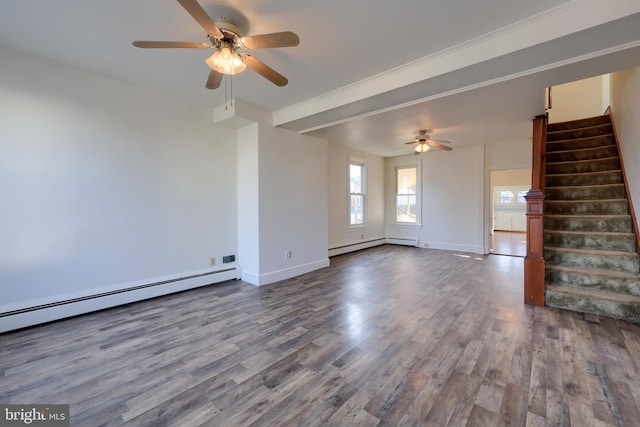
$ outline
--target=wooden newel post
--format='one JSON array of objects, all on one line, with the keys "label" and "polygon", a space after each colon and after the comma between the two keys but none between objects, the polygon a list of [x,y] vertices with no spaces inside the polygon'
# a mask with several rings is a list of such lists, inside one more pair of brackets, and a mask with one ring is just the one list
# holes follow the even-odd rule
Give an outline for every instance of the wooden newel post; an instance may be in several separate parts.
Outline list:
[{"label": "wooden newel post", "polygon": [[539,305],[544,305],[544,297],[545,291],[544,287],[545,265],[543,256],[544,236],[543,214],[544,210],[544,170],[546,166],[545,153],[547,119],[546,115],[536,117],[533,122],[533,148],[532,171],[532,187],[525,197],[527,204],[527,251],[524,263],[524,304]]}]

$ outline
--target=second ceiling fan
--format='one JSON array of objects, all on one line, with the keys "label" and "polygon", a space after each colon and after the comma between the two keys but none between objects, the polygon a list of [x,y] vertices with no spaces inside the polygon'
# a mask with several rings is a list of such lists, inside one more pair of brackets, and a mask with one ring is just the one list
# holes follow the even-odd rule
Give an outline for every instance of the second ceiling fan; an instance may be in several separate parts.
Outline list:
[{"label": "second ceiling fan", "polygon": [[234,22],[228,19],[222,18],[218,21],[214,22],[196,0],[177,0],[186,10],[203,28],[207,33],[209,43],[199,42],[159,41],[134,41],[133,46],[141,48],[183,48],[216,49],[215,53],[205,61],[211,69],[206,84],[206,89],[214,89],[218,88],[224,74],[232,75],[244,71],[247,66],[277,86],[284,86],[288,84],[288,79],[245,51],[247,50],[267,48],[298,46],[300,38],[294,33],[289,31],[251,36],[244,36]]},{"label": "second ceiling fan", "polygon": [[404,144],[415,144],[414,154],[420,154],[428,151],[432,148],[436,148],[441,149],[447,151],[451,151],[453,148],[442,144],[445,143],[450,143],[450,141],[440,140],[432,140],[428,134],[432,130],[425,129],[423,130],[419,130],[413,141],[407,142]]}]

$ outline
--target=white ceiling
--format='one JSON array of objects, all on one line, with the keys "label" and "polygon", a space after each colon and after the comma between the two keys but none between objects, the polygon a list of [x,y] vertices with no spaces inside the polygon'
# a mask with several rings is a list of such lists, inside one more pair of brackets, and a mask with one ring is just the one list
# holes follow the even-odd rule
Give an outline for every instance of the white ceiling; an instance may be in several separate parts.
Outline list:
[{"label": "white ceiling", "polygon": [[[362,150],[385,156],[405,154],[402,143],[411,140],[419,128],[434,128],[433,138],[451,140],[454,147],[479,143],[512,141],[529,138],[531,117],[543,112],[542,90],[546,86],[640,65],[640,3],[636,0],[486,0],[482,2],[458,0],[423,0],[394,2],[363,0],[338,1],[262,0],[200,0],[200,4],[213,19],[222,16],[235,20],[242,30],[251,35],[289,30],[297,33],[302,41],[298,47],[256,50],[252,54],[287,77],[290,83],[281,89],[250,70],[233,77],[233,97],[274,112],[274,124],[335,139]],[[137,49],[130,44],[134,40],[207,41],[205,32],[176,0],[23,0],[0,2],[0,44],[212,106],[224,104],[224,86],[214,91],[203,88],[209,71],[204,61],[212,52],[195,49]]]}]

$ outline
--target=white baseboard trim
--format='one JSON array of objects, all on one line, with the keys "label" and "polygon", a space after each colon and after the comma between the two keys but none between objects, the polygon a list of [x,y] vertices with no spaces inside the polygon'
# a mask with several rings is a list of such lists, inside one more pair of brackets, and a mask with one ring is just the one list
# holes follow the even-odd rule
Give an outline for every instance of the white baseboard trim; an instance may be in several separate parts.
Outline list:
[{"label": "white baseboard trim", "polygon": [[160,280],[148,280],[144,282],[129,283],[117,286],[94,289],[89,292],[61,295],[54,298],[33,300],[20,303],[0,306],[0,333],[23,328],[121,305],[221,282],[238,279],[235,267],[226,270],[218,271],[201,272],[187,275],[182,278],[172,278]]},{"label": "white baseboard trim", "polygon": [[313,271],[323,268],[328,267],[330,263],[328,258],[288,268],[261,274],[258,275],[249,273],[243,271],[242,276],[242,280],[257,286],[262,286],[301,275]]},{"label": "white baseboard trim", "polygon": [[331,257],[372,247],[382,245],[387,243],[387,238],[379,238],[377,239],[369,240],[365,242],[359,242],[335,247],[328,250],[328,256]]}]

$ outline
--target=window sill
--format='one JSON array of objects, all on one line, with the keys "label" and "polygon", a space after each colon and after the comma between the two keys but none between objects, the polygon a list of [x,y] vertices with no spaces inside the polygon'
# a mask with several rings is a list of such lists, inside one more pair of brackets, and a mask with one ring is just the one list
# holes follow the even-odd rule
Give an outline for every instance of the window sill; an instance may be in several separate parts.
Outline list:
[{"label": "window sill", "polygon": [[422,224],[402,223],[395,222],[389,224],[390,226],[398,228],[415,229],[420,229],[422,228]]},{"label": "window sill", "polygon": [[348,229],[350,230],[354,230],[363,229],[367,228],[369,226],[366,224],[355,224],[353,225],[348,225]]}]

